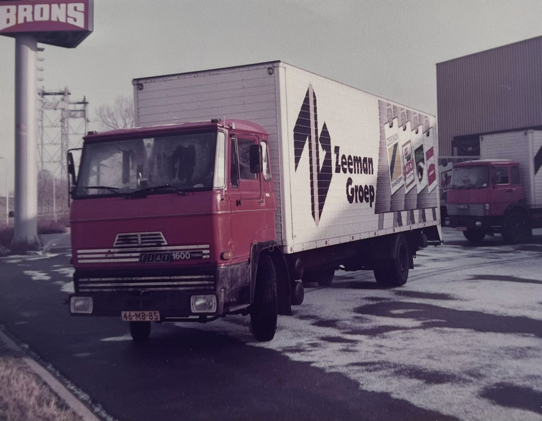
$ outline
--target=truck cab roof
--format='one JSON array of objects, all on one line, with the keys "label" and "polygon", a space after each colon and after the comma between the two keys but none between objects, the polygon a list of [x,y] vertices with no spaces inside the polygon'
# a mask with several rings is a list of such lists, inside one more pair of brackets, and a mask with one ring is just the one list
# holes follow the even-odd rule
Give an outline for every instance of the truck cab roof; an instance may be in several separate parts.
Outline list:
[{"label": "truck cab roof", "polygon": [[466,161],[454,164],[454,167],[461,167],[481,165],[518,165],[520,164],[516,161],[503,159],[484,159],[480,160]]},{"label": "truck cab roof", "polygon": [[224,120],[216,119],[212,120],[186,123],[161,125],[144,127],[138,127],[100,132],[90,132],[84,138],[85,142],[91,142],[107,140],[116,140],[128,138],[140,137],[159,136],[173,134],[182,131],[204,130],[209,129],[225,128],[267,135],[266,130],[259,124],[244,120],[238,119],[228,119]]}]

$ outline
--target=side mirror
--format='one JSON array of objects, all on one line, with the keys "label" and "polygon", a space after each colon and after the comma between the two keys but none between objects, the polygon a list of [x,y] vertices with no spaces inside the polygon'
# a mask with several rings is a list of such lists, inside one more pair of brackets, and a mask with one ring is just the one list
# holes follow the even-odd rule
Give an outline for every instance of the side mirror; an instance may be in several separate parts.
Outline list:
[{"label": "side mirror", "polygon": [[71,186],[75,186],[76,182],[75,164],[74,161],[72,152],[68,152],[67,159],[67,170],[70,177],[70,192],[71,190]]},{"label": "side mirror", "polygon": [[68,206],[70,206],[70,198],[73,197],[74,189],[76,185],[77,181],[75,164],[73,156],[72,151],[78,151],[82,148],[74,148],[67,151],[67,162],[68,184]]},{"label": "side mirror", "polygon": [[260,145],[251,145],[250,148],[250,169],[251,173],[261,173],[262,171],[262,156],[261,149]]}]

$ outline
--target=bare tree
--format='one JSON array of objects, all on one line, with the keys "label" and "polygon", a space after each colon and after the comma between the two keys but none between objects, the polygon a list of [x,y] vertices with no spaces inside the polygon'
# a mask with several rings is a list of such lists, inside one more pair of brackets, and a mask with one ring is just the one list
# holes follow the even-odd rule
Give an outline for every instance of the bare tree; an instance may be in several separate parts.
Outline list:
[{"label": "bare tree", "polygon": [[96,114],[100,123],[104,129],[122,129],[129,128],[134,126],[134,111],[133,100],[124,96],[116,96],[113,106],[105,104],[96,109]]},{"label": "bare tree", "polygon": [[38,215],[54,215],[55,219],[58,214],[64,214],[68,212],[68,188],[67,181],[55,178],[53,174],[47,170],[43,170],[38,173]]}]

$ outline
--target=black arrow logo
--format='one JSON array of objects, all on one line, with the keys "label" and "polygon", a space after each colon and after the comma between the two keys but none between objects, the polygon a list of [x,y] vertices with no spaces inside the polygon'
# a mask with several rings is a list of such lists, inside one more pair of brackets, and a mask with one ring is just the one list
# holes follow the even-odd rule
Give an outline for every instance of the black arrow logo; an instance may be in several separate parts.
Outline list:
[{"label": "black arrow logo", "polygon": [[535,172],[536,175],[542,166],[542,148],[541,146],[534,158]]},{"label": "black arrow logo", "polygon": [[[312,211],[312,216],[317,226],[318,226],[324,207],[332,176],[332,164],[331,141],[325,122],[319,137],[318,131],[317,100],[312,85],[309,85],[306,95],[295,125],[294,130],[295,170],[297,171],[298,165],[303,151],[307,142],[309,146],[310,180]],[[320,167],[320,147],[325,153],[322,167]]]}]

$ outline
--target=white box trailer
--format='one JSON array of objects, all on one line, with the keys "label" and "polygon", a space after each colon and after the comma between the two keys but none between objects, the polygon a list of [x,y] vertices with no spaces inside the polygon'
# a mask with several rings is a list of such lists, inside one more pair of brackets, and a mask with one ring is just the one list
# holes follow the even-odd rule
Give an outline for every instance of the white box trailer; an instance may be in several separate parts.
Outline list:
[{"label": "white box trailer", "polygon": [[243,119],[258,123],[269,133],[272,166],[278,205],[276,216],[276,237],[286,255],[387,235],[421,230],[433,241],[440,242],[440,219],[438,191],[436,125],[434,116],[415,110],[280,61],[177,74],[139,78],[133,80],[136,125],[142,127],[217,119]]},{"label": "white box trailer", "polygon": [[480,149],[481,159],[503,159],[515,161],[519,163],[521,178],[527,207],[532,208],[542,208],[542,131],[538,130],[520,131],[508,132],[485,135],[480,137]]}]

